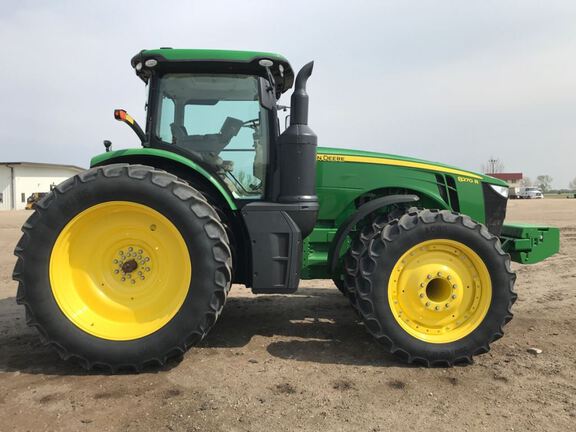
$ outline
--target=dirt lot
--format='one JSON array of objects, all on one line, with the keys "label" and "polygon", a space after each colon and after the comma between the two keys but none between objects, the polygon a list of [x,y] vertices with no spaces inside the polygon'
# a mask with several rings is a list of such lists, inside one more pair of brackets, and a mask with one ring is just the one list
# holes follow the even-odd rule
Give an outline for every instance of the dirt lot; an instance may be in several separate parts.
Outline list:
[{"label": "dirt lot", "polygon": [[[365,332],[345,300],[328,280],[305,283],[296,296],[253,296],[244,287],[235,287],[219,322],[201,346],[190,351],[181,363],[174,363],[157,373],[117,376],[85,372],[63,362],[49,349],[42,347],[34,331],[26,327],[22,308],[15,304],[16,284],[10,280],[15,259],[11,254],[19,236],[19,228],[29,213],[0,213],[0,430],[143,431],[267,431],[304,430],[308,431],[503,430],[574,430],[576,413],[576,200],[511,201],[508,220],[553,224],[562,228],[561,254],[534,266],[517,266],[519,299],[505,337],[493,345],[491,352],[478,358],[473,366],[444,369],[407,367],[382,351]],[[538,356],[527,352],[528,347],[538,347],[544,351]]]}]

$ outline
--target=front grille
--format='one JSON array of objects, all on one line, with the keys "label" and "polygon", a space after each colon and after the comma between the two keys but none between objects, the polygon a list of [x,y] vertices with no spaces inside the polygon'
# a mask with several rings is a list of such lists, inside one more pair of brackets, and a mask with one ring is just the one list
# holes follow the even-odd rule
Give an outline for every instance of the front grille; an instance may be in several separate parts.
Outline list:
[{"label": "front grille", "polygon": [[502,227],[506,214],[507,197],[505,198],[493,190],[488,183],[482,183],[483,189],[485,212],[485,224],[490,232],[496,236],[500,236]]},{"label": "front grille", "polygon": [[450,205],[452,210],[458,212],[460,211],[460,207],[458,195],[454,178],[450,176],[445,176],[440,174],[436,174],[436,180],[440,195],[445,202]]},{"label": "front grille", "polygon": [[449,200],[447,190],[446,182],[444,176],[440,174],[436,174],[435,176],[436,178],[437,184],[439,191],[439,193],[443,200],[447,203],[449,203]]},{"label": "front grille", "polygon": [[458,212],[460,211],[460,207],[458,193],[456,188],[456,184],[454,178],[451,176],[446,176],[449,196],[450,196],[450,202],[451,206],[454,211]]}]

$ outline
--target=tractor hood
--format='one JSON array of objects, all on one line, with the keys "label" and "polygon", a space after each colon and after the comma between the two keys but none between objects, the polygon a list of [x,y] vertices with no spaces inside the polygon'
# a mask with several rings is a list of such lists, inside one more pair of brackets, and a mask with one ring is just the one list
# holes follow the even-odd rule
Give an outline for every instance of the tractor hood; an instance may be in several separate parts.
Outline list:
[{"label": "tractor hood", "polygon": [[439,163],[408,157],[382,153],[338,148],[318,147],[317,152],[317,160],[329,162],[350,162],[396,166],[438,173],[450,174],[500,186],[508,186],[506,182],[489,176],[470,171]]}]

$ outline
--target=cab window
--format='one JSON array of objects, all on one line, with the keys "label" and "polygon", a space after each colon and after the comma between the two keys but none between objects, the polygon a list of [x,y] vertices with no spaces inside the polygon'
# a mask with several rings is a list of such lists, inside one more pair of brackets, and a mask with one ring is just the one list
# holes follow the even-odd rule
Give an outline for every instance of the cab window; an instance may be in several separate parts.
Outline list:
[{"label": "cab window", "polygon": [[198,161],[222,178],[236,198],[260,198],[264,192],[266,172],[268,161],[268,121],[267,110],[260,105],[258,77],[231,75],[168,74],[159,79],[159,100],[155,135],[166,145],[173,145],[186,152],[192,160]]}]

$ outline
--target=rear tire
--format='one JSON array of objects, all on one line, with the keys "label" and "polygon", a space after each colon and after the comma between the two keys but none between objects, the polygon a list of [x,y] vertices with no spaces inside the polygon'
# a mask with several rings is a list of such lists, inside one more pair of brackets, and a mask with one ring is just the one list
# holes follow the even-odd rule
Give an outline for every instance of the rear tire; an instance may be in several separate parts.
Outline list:
[{"label": "rear tire", "polygon": [[163,365],[169,358],[179,357],[189,348],[203,339],[217,319],[224,305],[231,282],[231,255],[227,236],[216,212],[198,191],[169,173],[141,165],[116,164],[91,169],[64,182],[37,204],[36,210],[22,228],[23,234],[14,252],[18,259],[12,277],[19,282],[17,302],[25,306],[28,325],[38,330],[44,343],[53,346],[64,360],[73,359],[87,369],[97,367],[114,371],[139,371],[146,367]]},{"label": "rear tire", "polygon": [[475,355],[488,352],[490,343],[502,337],[504,325],[512,319],[511,308],[517,297],[513,290],[516,275],[510,270],[510,257],[502,250],[499,240],[484,227],[466,216],[448,211],[423,210],[412,211],[384,226],[382,230],[374,235],[358,258],[359,268],[356,274],[355,292],[358,310],[368,331],[391,352],[409,363],[415,362],[428,366],[451,366],[457,363],[470,363]]}]

